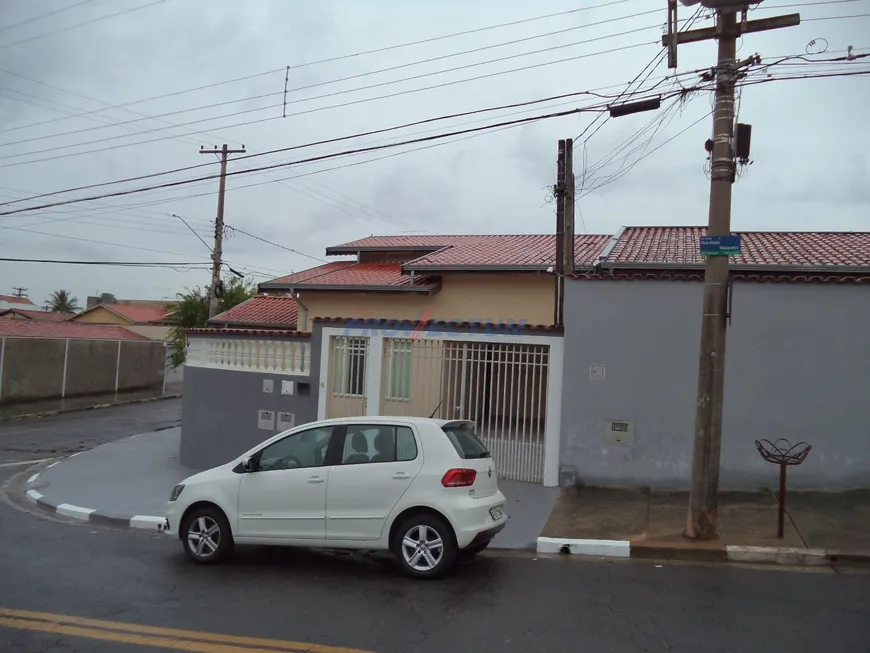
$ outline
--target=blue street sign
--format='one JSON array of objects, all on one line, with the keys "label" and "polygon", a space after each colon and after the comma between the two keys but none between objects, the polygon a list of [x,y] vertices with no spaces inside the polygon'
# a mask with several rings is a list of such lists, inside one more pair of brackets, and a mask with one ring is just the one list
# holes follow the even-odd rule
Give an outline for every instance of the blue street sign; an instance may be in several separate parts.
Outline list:
[{"label": "blue street sign", "polygon": [[703,256],[721,256],[736,255],[741,253],[741,239],[740,235],[729,235],[725,236],[700,236],[700,254]]}]

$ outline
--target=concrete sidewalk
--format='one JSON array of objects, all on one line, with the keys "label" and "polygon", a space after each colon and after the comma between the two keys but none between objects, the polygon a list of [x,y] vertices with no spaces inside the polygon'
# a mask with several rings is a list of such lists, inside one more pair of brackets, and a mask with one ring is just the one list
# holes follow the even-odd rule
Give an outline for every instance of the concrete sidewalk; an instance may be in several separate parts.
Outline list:
[{"label": "concrete sidewalk", "polygon": [[870,489],[844,492],[794,491],[787,494],[787,512],[783,539],[777,539],[777,496],[769,491],[720,493],[718,530],[720,539],[710,542],[694,542],[682,536],[687,514],[688,495],[684,492],[637,489],[610,489],[577,487],[563,489],[539,541],[538,551],[671,559],[781,563],[790,564],[827,564],[833,562],[870,562]]},{"label": "concrete sidewalk", "polygon": [[[180,428],[175,428],[140,434],[78,453],[51,464],[29,478],[26,488],[27,498],[43,509],[73,518],[124,528],[155,530],[162,525],[167,500],[173,487],[179,482],[197,471],[183,468],[178,460]],[[499,485],[506,497],[507,526],[492,543],[492,548],[534,550],[538,539],[560,494],[558,488],[501,480]]]}]

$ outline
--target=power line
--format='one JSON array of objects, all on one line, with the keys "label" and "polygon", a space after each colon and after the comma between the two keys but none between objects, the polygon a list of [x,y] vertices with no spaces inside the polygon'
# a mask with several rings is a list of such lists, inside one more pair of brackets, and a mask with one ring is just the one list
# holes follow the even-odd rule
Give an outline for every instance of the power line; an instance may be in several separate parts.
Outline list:
[{"label": "power line", "polygon": [[[604,98],[608,97],[592,91],[576,91],[549,97],[531,100],[449,114],[423,119],[389,127],[311,142],[300,145],[284,147],[236,157],[234,161],[243,160],[328,144],[391,132],[431,123],[501,110],[535,105],[556,100],[587,95]],[[1,204],[0,206],[61,194],[118,184],[126,183],[193,170],[215,164],[209,163],[192,165],[164,171],[82,186],[37,195]]]},{"label": "power line", "polygon": [[[614,0],[609,2],[503,23],[438,36],[349,54],[336,56],[310,62],[277,68],[217,82],[113,105],[104,109],[93,110],[69,118],[121,108],[204,90],[277,73],[284,73],[287,69],[292,70],[398,49],[517,25],[623,4],[635,0]],[[39,126],[57,121],[50,120],[0,130],[0,133]]]},{"label": "power line", "polygon": [[40,39],[91,24],[151,7],[152,6],[168,1],[166,0],[155,0],[148,4],[113,13],[68,26],[10,43],[0,44],[0,49],[3,49]]},{"label": "power line", "polygon": [[[525,123],[517,123],[493,129],[489,131],[482,131],[448,141],[447,140],[386,155],[320,169],[277,179],[270,179],[234,187],[232,190],[239,190],[277,182],[293,180],[313,175],[375,162],[402,155],[444,145],[450,144],[504,130],[521,126]],[[172,202],[192,199],[212,195],[211,191],[202,193],[190,194],[156,200],[141,204],[127,205],[131,208],[142,206],[150,206]],[[477,120],[459,124],[468,124],[481,121]],[[528,111],[520,111],[513,114],[525,113]],[[432,129],[417,133],[426,133]],[[195,186],[204,182],[195,182]],[[564,101],[561,105],[570,104]],[[403,143],[396,143],[397,146]]]},{"label": "power line", "polygon": [[[236,190],[258,186],[283,180],[291,180],[318,174],[374,162],[422,150],[449,144],[503,130],[519,126],[519,124],[494,129],[490,132],[480,132],[450,141],[445,141],[360,161],[348,163],[281,178],[277,180],[273,179],[248,184],[234,188]],[[131,209],[140,206],[151,206],[171,202],[186,200],[211,195],[211,191],[206,193],[192,194],[153,201],[144,204],[127,207]],[[700,121],[696,122],[673,136],[650,152],[646,153],[643,158],[645,158],[686,131]],[[777,81],[774,79],[750,83],[765,83],[769,81]],[[814,78],[811,76],[804,76],[804,78]],[[697,71],[689,71],[693,74]],[[679,73],[683,75],[689,73]]]},{"label": "power line", "polygon": [[[519,58],[647,31],[656,26],[648,26],[618,33],[601,36],[570,43],[454,67],[375,84],[298,99],[285,104],[294,104],[343,95],[359,91],[386,86]],[[645,42],[631,46],[582,55],[565,59],[533,65],[415,89],[410,89],[390,94],[296,112],[285,116],[290,117],[423,91],[525,70],[590,57],[649,44]],[[130,137],[137,134],[124,134],[2,156],[0,160],[14,159],[61,150],[97,144]],[[218,116],[177,123],[174,127],[183,127],[235,116],[264,111],[284,106],[281,103],[241,110]],[[5,164],[2,168],[45,161],[159,141],[166,138],[158,138],[128,144],[37,159],[14,164]],[[68,132],[8,142],[3,145],[8,146],[95,130],[104,128],[97,126]],[[183,109],[154,115],[146,119],[156,119],[200,109],[238,102],[234,100],[204,106],[196,109]],[[282,116],[268,118],[217,128],[223,129],[272,120]],[[271,93],[244,98],[244,102],[281,94]],[[142,121],[147,118],[139,118],[119,122],[112,126],[120,126]],[[141,130],[138,134],[143,134],[163,130],[163,128]]]},{"label": "power line", "polygon": [[42,259],[22,258],[0,257],[0,262],[34,263],[97,266],[136,267],[153,267],[158,268],[162,267],[173,268],[187,267],[191,269],[207,269],[207,267],[198,267],[204,265],[203,263],[191,262],[142,262],[120,261],[96,261],[74,260]]},{"label": "power line", "polygon": [[865,13],[861,14],[857,14],[842,16],[833,16],[810,18],[802,18],[801,22],[823,21],[830,20],[837,20],[850,19],[863,18],[870,17],[870,13]]},{"label": "power line", "polygon": [[[96,244],[157,253],[184,256],[189,256],[187,254],[132,245],[107,241],[103,241],[47,232],[43,232],[19,227],[7,226],[2,226],[0,228],[46,236]],[[267,268],[255,268],[224,259],[222,263],[244,270],[251,270],[261,276],[267,277],[272,276],[261,270]],[[273,273],[282,274],[281,271],[272,270]],[[202,265],[208,265],[204,260]]]},{"label": "power line", "polygon": [[[653,42],[642,42],[635,44],[561,59],[478,76],[400,92],[358,100],[287,114],[287,118],[336,108],[340,108],[409,94],[493,77],[577,60],[649,45]],[[95,153],[126,147],[162,141],[173,137],[163,137],[135,143],[117,145],[108,147],[60,155],[16,163],[0,165],[0,168],[17,166]],[[259,119],[213,128],[212,130],[233,128],[266,122],[282,118],[282,115],[267,118]],[[205,133],[205,131],[191,131],[190,134]],[[179,127],[194,123],[181,123]],[[0,160],[13,157],[0,157]],[[204,120],[193,122],[204,122]]]},{"label": "power line", "polygon": [[[690,129],[708,118],[712,115],[712,111],[711,111],[678,132],[651,150],[645,153],[640,157],[626,170],[619,177],[623,176],[642,160],[651,155],[686,132]],[[590,188],[577,199],[579,199],[589,194],[601,186]],[[615,181],[616,179],[611,180]]]},{"label": "power line", "polygon": [[[333,202],[348,206],[357,213],[360,210],[346,204],[317,191],[312,190],[310,191],[292,186],[287,182],[279,182],[289,189],[315,200],[343,211],[345,210]],[[58,90],[62,92],[84,98],[88,100],[109,106],[109,104],[99,99],[34,79],[29,77],[18,75],[20,77],[37,84]],[[378,214],[390,220],[389,216],[352,198],[346,198],[351,201],[362,206],[370,212]],[[177,140],[198,144],[197,142],[182,135],[174,135],[173,133],[172,137]],[[97,116],[88,116],[87,119],[105,123],[103,117]],[[121,109],[124,111],[147,118],[150,116],[128,109]],[[163,120],[157,120],[173,128],[177,127],[173,123]],[[115,227],[146,231],[145,230],[134,227],[126,227],[114,225],[109,225]],[[228,142],[225,138],[216,135],[217,140]],[[126,127],[124,128],[138,132],[139,130],[132,127]],[[71,105],[65,105],[61,103],[55,103],[61,106],[69,107]],[[95,224],[91,222],[80,221],[80,223],[89,224]],[[325,186],[322,186],[331,192],[336,192]],[[201,240],[199,234],[194,231],[193,233]],[[69,219],[79,221],[78,217]],[[356,214],[348,212],[349,216]],[[182,127],[183,132],[188,130]],[[173,231],[165,233],[178,233]],[[46,222],[41,222],[37,224],[43,224]],[[40,99],[38,96],[31,96]],[[211,164],[200,164],[203,165],[213,165]],[[81,111],[77,107],[76,111]],[[271,160],[268,156],[266,160]]]},{"label": "power line", "polygon": [[[291,93],[329,85],[443,60],[557,35],[657,13],[656,9],[628,15],[612,18],[512,40],[395,65],[388,67],[292,88]],[[559,45],[491,60],[389,81],[347,90],[294,100],[286,104],[303,102],[410,81],[421,78],[531,55],[572,47],[594,41],[646,30],[656,26],[651,26],[646,28],[574,43]],[[152,116],[138,115],[144,116],[137,119],[113,123],[112,126],[121,126],[127,124],[210,108],[281,95],[284,92],[275,92],[169,112]],[[102,125],[69,131],[33,137],[4,143],[8,146],[105,129]],[[66,147],[75,147],[77,143]],[[18,75],[25,79],[34,80]]]},{"label": "power line", "polygon": [[[603,107],[574,109],[475,128],[404,141],[393,144],[358,148],[334,154],[321,155],[299,160],[255,168],[238,170],[227,173],[227,176],[233,176],[330,159],[336,157],[362,153],[433,140],[437,140],[461,134],[485,130],[507,125],[518,124],[567,116],[585,112],[603,109]],[[9,215],[41,209],[111,197],[115,197],[184,185],[216,178],[215,174],[202,177],[187,179],[150,186],[113,192],[89,197],[69,199],[58,202],[0,212],[0,215]]]},{"label": "power line", "polygon": [[93,0],[80,0],[79,2],[42,14],[24,20],[14,24],[0,27],[0,33],[29,24],[72,9],[91,2]]},{"label": "power line", "polygon": [[230,230],[247,236],[262,242],[299,255],[325,264],[327,261],[323,259],[310,255],[263,238],[255,235],[251,233],[235,227],[228,225],[227,226]]}]

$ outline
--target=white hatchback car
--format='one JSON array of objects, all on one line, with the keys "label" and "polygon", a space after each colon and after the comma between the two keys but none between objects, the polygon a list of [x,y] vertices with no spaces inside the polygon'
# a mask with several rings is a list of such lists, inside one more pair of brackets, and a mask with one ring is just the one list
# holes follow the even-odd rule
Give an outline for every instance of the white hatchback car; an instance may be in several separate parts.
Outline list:
[{"label": "white hatchback car", "polygon": [[494,461],[475,433],[474,422],[400,417],[362,417],[333,419],[306,424],[274,436],[229,463],[189,477],[172,489],[167,511],[167,529],[178,534],[189,557],[199,563],[216,563],[228,557],[235,543],[378,550],[391,550],[407,575],[424,578],[440,576],[452,567],[460,553],[477,554],[506,526],[505,498],[498,488]]}]

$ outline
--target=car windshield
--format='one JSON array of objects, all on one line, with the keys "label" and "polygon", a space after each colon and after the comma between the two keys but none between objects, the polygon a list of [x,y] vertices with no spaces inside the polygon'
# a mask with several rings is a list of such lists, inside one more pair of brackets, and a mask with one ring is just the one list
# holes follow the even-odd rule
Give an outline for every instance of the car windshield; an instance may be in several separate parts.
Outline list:
[{"label": "car windshield", "polygon": [[449,425],[441,427],[462,459],[470,459],[491,458],[490,453],[479,439],[472,426],[464,425]]}]

